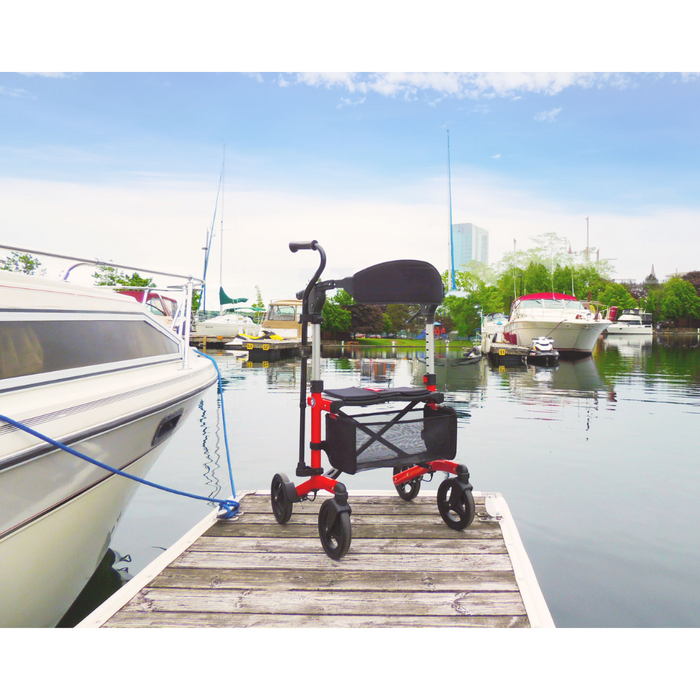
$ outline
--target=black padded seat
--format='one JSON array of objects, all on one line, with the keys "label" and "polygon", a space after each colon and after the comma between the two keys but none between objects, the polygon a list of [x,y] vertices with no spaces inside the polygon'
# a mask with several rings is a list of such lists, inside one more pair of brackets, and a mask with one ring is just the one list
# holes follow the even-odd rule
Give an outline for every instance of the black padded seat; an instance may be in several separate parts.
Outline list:
[{"label": "black padded seat", "polygon": [[397,401],[428,401],[440,404],[443,400],[443,394],[436,392],[432,392],[422,387],[394,387],[383,389],[370,389],[358,387],[350,387],[339,389],[324,389],[324,394],[339,401],[340,405],[355,406],[369,405]]}]

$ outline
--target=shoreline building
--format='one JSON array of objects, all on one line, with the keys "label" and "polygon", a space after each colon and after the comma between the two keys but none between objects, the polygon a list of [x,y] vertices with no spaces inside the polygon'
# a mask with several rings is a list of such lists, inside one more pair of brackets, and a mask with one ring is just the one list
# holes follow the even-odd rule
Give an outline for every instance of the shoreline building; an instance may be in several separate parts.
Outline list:
[{"label": "shoreline building", "polygon": [[452,229],[452,236],[454,248],[454,266],[456,270],[464,268],[468,262],[474,260],[488,264],[489,232],[482,228],[470,223],[464,223],[460,224],[453,224]]}]

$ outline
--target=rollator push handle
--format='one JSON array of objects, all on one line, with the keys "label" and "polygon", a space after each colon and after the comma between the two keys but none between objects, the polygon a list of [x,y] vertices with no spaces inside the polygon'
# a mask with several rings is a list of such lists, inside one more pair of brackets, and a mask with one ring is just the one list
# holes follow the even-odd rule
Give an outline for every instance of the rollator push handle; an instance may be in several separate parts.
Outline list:
[{"label": "rollator push handle", "polygon": [[309,242],[290,242],[289,245],[291,252],[295,253],[299,250],[316,250],[318,245],[318,241],[314,240]]}]

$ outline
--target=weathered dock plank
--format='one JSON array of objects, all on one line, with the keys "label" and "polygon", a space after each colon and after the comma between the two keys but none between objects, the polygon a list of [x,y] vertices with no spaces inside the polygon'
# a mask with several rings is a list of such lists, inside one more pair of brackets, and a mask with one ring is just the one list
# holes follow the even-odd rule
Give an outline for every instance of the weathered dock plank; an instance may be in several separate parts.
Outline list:
[{"label": "weathered dock plank", "polygon": [[431,572],[413,571],[391,572],[375,572],[369,577],[364,571],[343,571],[342,576],[333,571],[309,570],[291,570],[282,578],[275,569],[248,569],[226,570],[207,568],[187,568],[167,567],[150,585],[155,588],[210,589],[218,588],[245,589],[258,587],[269,592],[296,589],[331,590],[375,590],[412,591],[417,590],[440,591],[518,591],[513,571],[487,571]]},{"label": "weathered dock plank", "polygon": [[[317,513],[323,498],[295,505],[291,522],[279,526],[270,512],[269,495],[249,494],[241,499],[241,516],[236,520],[206,522],[144,585],[132,586],[127,597],[95,613],[80,626],[133,627],[523,627],[532,626],[527,601],[533,598],[531,589],[523,593],[523,575],[513,570],[513,531],[502,527],[503,515],[490,512],[484,496],[476,496],[477,516],[471,527],[460,533],[445,526],[437,511],[434,492],[406,503],[389,491],[381,495],[351,495],[353,541],[349,553],[339,561],[330,560],[323,551],[318,536]],[[552,623],[547,611],[535,619],[537,625]],[[523,551],[514,561],[526,559]]]},{"label": "weathered dock plank", "polygon": [[236,613],[160,613],[157,618],[149,617],[145,619],[143,613],[126,610],[120,615],[119,628],[142,628],[147,627],[170,628],[253,628],[257,627],[274,628],[442,628],[520,628],[529,626],[527,616],[500,617],[488,616],[441,616],[418,617],[407,614],[399,616],[367,616],[363,615],[347,616],[334,614],[330,615],[255,615]]},{"label": "weathered dock plank", "polygon": [[321,615],[336,610],[343,615],[368,615],[401,616],[407,613],[417,617],[429,616],[492,615],[524,615],[525,611],[519,593],[510,591],[412,591],[410,595],[403,591],[380,591],[288,590],[282,595],[270,595],[269,591],[256,588],[243,590],[227,589],[206,590],[198,589],[191,590],[156,588],[149,587],[137,595],[129,606],[153,615],[162,612],[200,612],[297,615]]}]

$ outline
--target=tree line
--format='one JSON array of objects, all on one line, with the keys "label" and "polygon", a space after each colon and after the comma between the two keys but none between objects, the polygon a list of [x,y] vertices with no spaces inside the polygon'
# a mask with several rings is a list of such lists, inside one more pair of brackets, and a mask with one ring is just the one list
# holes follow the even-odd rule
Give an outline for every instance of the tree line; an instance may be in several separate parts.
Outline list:
[{"label": "tree line", "polygon": [[[437,310],[436,319],[446,332],[457,331],[458,335],[471,336],[480,328],[481,318],[488,313],[508,313],[513,300],[521,295],[554,291],[597,302],[603,307],[615,306],[620,309],[637,308],[652,315],[653,322],[674,325],[695,325],[700,316],[700,271],[693,271],[681,277],[673,277],[662,283],[650,275],[642,283],[628,284],[613,282],[614,269],[608,261],[579,260],[567,250],[567,241],[553,232],[534,237],[536,245],[529,249],[506,254],[497,264],[489,265],[474,261],[455,273],[454,286],[449,270],[442,275],[447,294],[442,306]],[[418,307],[397,304],[384,307],[359,304],[344,290],[338,290],[334,296],[328,298],[323,310],[323,330],[334,334],[417,334],[423,330],[422,319],[414,315]],[[96,285],[154,287],[153,281],[135,273],[128,275],[113,267],[99,266],[93,274]],[[0,269],[29,274],[46,274],[41,262],[31,255],[14,252],[0,261]],[[262,305],[260,290],[256,287],[257,295],[256,304]],[[193,301],[193,312],[198,307],[198,295]],[[454,287],[457,293],[450,294]]]}]

